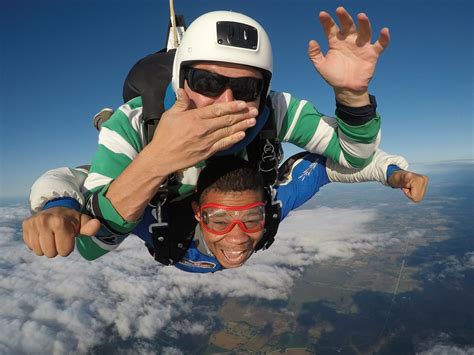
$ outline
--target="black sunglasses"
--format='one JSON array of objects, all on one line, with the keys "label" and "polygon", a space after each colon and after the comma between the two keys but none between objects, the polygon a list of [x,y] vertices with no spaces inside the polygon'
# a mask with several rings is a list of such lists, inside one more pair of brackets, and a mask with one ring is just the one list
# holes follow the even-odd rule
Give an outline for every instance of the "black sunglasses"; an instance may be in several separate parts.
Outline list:
[{"label": "black sunglasses", "polygon": [[248,101],[247,102],[256,100],[261,93],[264,80],[252,77],[244,77],[232,78],[224,76],[202,69],[187,67],[185,71],[184,75],[191,90],[200,94],[210,97],[214,97],[218,96],[228,87],[232,90],[234,98],[238,100]]}]

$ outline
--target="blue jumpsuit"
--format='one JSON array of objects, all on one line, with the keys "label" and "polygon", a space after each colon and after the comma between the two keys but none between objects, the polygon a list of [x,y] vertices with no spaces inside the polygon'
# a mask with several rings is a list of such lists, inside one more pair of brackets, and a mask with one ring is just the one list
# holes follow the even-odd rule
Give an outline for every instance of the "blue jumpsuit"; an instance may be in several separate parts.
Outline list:
[{"label": "blue jumpsuit", "polygon": [[[297,160],[292,166],[291,172],[286,176],[285,180],[277,183],[274,187],[276,191],[276,200],[280,201],[281,205],[281,221],[293,210],[299,207],[313,197],[319,190],[323,186],[330,182],[326,171],[326,158],[312,153],[307,153],[301,160]],[[194,239],[182,259],[173,266],[185,271],[203,273],[212,272],[223,270],[223,268],[215,257],[202,253],[196,246]],[[147,206],[142,220],[132,233],[139,237],[149,246],[153,245],[152,235],[149,230],[150,224],[157,222],[152,213],[153,209]]]}]

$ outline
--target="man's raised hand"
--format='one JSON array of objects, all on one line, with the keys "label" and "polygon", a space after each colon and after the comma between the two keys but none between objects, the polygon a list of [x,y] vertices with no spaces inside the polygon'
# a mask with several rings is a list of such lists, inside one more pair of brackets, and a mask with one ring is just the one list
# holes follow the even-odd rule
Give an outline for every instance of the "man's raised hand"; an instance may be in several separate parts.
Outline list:
[{"label": "man's raised hand", "polygon": [[366,14],[360,12],[357,17],[358,23],[358,29],[349,13],[343,7],[339,7],[335,10],[340,24],[340,28],[328,13],[323,11],[318,15],[329,44],[329,49],[325,56],[321,51],[320,45],[314,40],[309,41],[308,54],[316,69],[335,91],[338,101],[344,104],[352,106],[361,106],[369,103],[367,93],[369,83],[374,74],[377,61],[379,56],[389,46],[390,38],[388,27],[382,29],[378,39],[375,43],[371,43],[372,32],[370,22]]}]

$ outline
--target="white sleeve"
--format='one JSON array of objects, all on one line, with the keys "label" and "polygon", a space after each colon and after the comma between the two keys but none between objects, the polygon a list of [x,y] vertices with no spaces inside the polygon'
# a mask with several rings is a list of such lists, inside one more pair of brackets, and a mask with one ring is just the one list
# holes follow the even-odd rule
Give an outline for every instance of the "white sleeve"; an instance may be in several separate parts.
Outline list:
[{"label": "white sleeve", "polygon": [[36,213],[42,210],[44,204],[51,200],[57,199],[63,197],[72,197],[83,207],[85,202],[84,197],[81,191],[81,188],[88,174],[87,169],[81,168],[75,168],[75,169],[63,167],[63,168],[52,169],[40,176],[34,183],[31,189],[29,201],[30,203],[30,209],[32,213]]},{"label": "white sleeve", "polygon": [[331,182],[354,183],[376,181],[388,186],[386,174],[388,165],[396,165],[402,169],[408,169],[408,163],[403,157],[395,155],[390,155],[377,148],[373,158],[373,159],[369,165],[362,169],[356,170],[343,167],[328,158],[326,165],[326,171]]}]

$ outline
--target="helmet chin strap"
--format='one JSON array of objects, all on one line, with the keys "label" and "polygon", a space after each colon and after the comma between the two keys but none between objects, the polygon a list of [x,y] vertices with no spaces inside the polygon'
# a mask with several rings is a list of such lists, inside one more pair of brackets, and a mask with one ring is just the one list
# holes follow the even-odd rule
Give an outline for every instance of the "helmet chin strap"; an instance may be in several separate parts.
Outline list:
[{"label": "helmet chin strap", "polygon": [[244,139],[227,149],[222,151],[220,151],[214,154],[215,156],[219,156],[232,155],[242,150],[249,144],[250,144],[263,128],[269,116],[269,108],[265,105],[263,105],[263,109],[257,117],[256,120],[256,125],[251,128],[247,129],[245,132],[246,135]]}]

